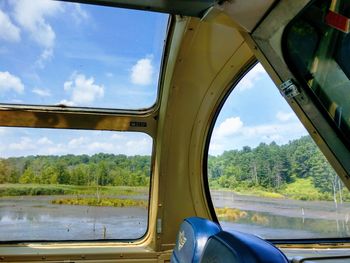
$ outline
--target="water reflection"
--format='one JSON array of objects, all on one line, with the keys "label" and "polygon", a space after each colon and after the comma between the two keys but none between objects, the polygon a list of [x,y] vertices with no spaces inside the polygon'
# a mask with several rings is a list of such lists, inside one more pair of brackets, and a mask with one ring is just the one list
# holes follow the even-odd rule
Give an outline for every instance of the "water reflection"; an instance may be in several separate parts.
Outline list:
[{"label": "water reflection", "polygon": [[[306,233],[307,234],[314,233],[313,237],[348,237],[350,234],[349,223],[344,220],[332,220],[318,219],[294,217],[290,217],[274,215],[266,212],[244,211],[246,215],[235,220],[225,217],[220,217],[220,222],[225,222],[226,225],[231,225],[230,228],[241,231],[240,225],[250,225],[264,227],[263,232],[258,231],[255,227],[253,232],[248,229],[248,232],[267,238],[277,238],[274,233],[276,229],[284,229],[285,231],[284,235],[291,233],[293,233],[294,238],[304,238],[308,237],[302,234]],[[268,228],[270,231],[268,235],[264,234]],[[299,236],[295,236],[296,232],[301,234]]]},{"label": "water reflection", "polygon": [[53,205],[44,198],[28,197],[28,199],[18,202],[18,200],[2,199],[0,203],[0,240],[81,240],[104,239],[135,239],[139,238],[146,232],[147,226],[147,209],[138,207],[130,208],[100,207],[75,206],[63,205]]},{"label": "water reflection", "polygon": [[350,203],[344,203],[335,207],[333,202],[321,201],[304,201],[281,199],[266,198],[240,195],[230,192],[218,191],[212,191],[212,196],[220,222],[225,230],[235,230],[252,233],[263,237],[272,239],[289,238],[311,238],[334,237],[346,237],[350,236],[350,224],[349,220],[350,208]]}]

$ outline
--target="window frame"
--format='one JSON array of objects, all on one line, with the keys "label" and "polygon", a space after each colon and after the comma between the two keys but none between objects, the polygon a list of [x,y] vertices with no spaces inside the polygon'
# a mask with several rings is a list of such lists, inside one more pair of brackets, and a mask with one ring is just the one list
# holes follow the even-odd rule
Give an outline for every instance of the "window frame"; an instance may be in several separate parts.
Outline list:
[{"label": "window frame", "polygon": [[[0,102],[0,111],[7,111],[11,110],[15,112],[23,110],[26,111],[39,111],[64,113],[69,112],[73,113],[78,112],[83,112],[89,114],[104,114],[127,115],[133,115],[137,116],[150,114],[158,111],[160,107],[160,103],[162,99],[162,88],[164,80],[164,74],[167,57],[170,47],[171,30],[174,26],[175,20],[175,14],[167,13],[168,17],[164,37],[164,43],[162,47],[162,51],[159,68],[159,74],[157,79],[156,92],[156,97],[154,103],[148,107],[132,109],[114,108],[108,107],[104,108],[100,107],[82,106],[54,105],[28,104],[6,103]],[[135,8],[135,6],[121,3],[119,4],[115,4],[108,2],[96,0],[97,1],[83,0],[58,0],[56,1],[71,3],[78,3],[90,5],[101,6],[112,8],[116,8],[136,10],[144,10],[141,8]],[[151,10],[151,12],[160,12],[157,10]],[[147,7],[145,11],[150,11]],[[2,124],[0,118],[0,127]]]},{"label": "window frame", "polygon": [[208,205],[209,211],[213,221],[220,224],[218,218],[216,214],[214,205],[211,196],[209,184],[208,170],[209,148],[215,125],[218,117],[220,113],[228,98],[238,84],[254,66],[260,62],[255,58],[247,64],[244,68],[242,68],[235,78],[230,86],[225,92],[221,98],[219,103],[215,109],[211,119],[209,120],[210,124],[206,135],[206,139],[204,144],[203,159],[202,169],[203,171],[203,186],[206,200]]},{"label": "window frame", "polygon": [[312,0],[291,20],[289,22],[284,29],[283,32],[281,45],[283,57],[290,70],[296,78],[298,82],[302,86],[303,92],[305,92],[312,102],[318,109],[322,115],[338,136],[342,141],[346,147],[350,150],[350,138],[347,138],[341,130],[337,126],[334,119],[332,118],[327,110],[316,95],[308,85],[305,79],[300,75],[296,65],[292,63],[292,59],[289,53],[287,45],[288,39],[288,34],[295,21],[303,15],[308,7],[312,5],[316,0]]},{"label": "window frame", "polygon": [[246,41],[250,46],[255,55],[263,65],[278,88],[284,82],[288,80],[293,80],[300,94],[291,98],[286,98],[288,103],[297,115],[311,136],[349,190],[350,188],[350,164],[348,161],[350,158],[350,150],[339,137],[333,126],[328,121],[322,113],[317,105],[304,90],[300,88],[301,85],[291,71],[283,56],[282,36],[285,28],[291,20],[310,4],[311,0],[296,0],[292,2],[280,2],[266,17],[251,34],[246,36]]},{"label": "window frame", "polygon": [[[152,193],[154,186],[154,169],[156,146],[156,139],[159,110],[161,105],[165,75],[167,61],[171,46],[172,31],[174,30],[176,20],[174,15],[168,13],[168,19],[166,27],[165,36],[159,71],[156,100],[153,105],[148,108],[134,109],[105,108],[91,107],[76,107],[61,105],[43,105],[21,104],[0,103],[0,127],[42,128],[55,129],[67,129],[104,131],[135,132],[144,133],[151,137],[152,141],[149,191],[147,218],[147,227],[145,233],[140,237],[136,239],[118,239],[84,240],[31,240],[9,241],[0,241],[0,245],[18,245],[22,243],[38,245],[41,243],[50,247],[55,244],[60,244],[65,247],[69,247],[79,245],[84,245],[97,247],[102,246],[123,246],[123,251],[128,247],[132,250],[135,245],[145,244],[152,234],[154,222],[151,222],[151,213],[154,208],[154,197]],[[102,6],[108,6],[112,8],[119,7],[119,5],[108,4],[104,2],[83,0],[84,1],[64,0],[58,0],[64,2],[77,2],[87,4],[92,4]],[[97,253],[104,253],[102,250]]]},{"label": "window frame", "polygon": [[[210,120],[209,128],[206,137],[203,154],[203,163],[202,167],[203,171],[203,184],[205,196],[211,217],[213,221],[220,225],[220,223],[215,211],[215,207],[211,196],[209,184],[208,170],[209,148],[215,125],[218,117],[222,109],[228,98],[242,79],[259,63],[259,59],[256,58],[252,61],[237,74],[229,88],[224,93],[217,107],[215,108],[213,116]],[[344,237],[316,238],[307,238],[289,239],[270,238],[264,239],[269,242],[280,247],[291,248],[289,247],[300,248],[306,248],[307,246],[314,247],[314,245],[321,247],[329,248],[330,243],[333,246],[349,248],[350,246],[350,236],[348,237]],[[341,179],[341,177],[337,172],[337,176]],[[321,150],[318,144],[315,145]],[[308,131],[309,135],[311,136],[310,132]],[[292,111],[294,109],[291,107]],[[329,162],[330,166],[332,164]]]},{"label": "window frame", "polygon": [[[133,239],[132,238],[116,239],[81,239],[54,240],[48,239],[26,240],[25,239],[21,240],[0,240],[0,245],[16,245],[25,243],[26,244],[38,244],[43,243],[50,244],[54,244],[71,245],[87,243],[102,243],[100,244],[106,243],[123,244],[127,244],[131,246],[143,241],[149,233],[150,227],[151,199],[152,190],[153,186],[152,185],[154,168],[155,154],[154,155],[155,149],[155,140],[152,136],[145,132],[137,132],[148,135],[152,141],[152,146],[150,154],[150,163],[149,178],[148,195],[147,218],[147,226],[143,235],[137,238]],[[83,129],[89,131],[104,131],[101,129]],[[29,128],[37,129],[39,127],[26,127]],[[129,133],[136,132],[138,131],[129,131]],[[68,129],[60,129],[63,130],[70,130]],[[18,128],[14,126],[8,126],[13,127]],[[19,127],[24,129],[25,127]],[[80,129],[74,129],[77,131]]]}]

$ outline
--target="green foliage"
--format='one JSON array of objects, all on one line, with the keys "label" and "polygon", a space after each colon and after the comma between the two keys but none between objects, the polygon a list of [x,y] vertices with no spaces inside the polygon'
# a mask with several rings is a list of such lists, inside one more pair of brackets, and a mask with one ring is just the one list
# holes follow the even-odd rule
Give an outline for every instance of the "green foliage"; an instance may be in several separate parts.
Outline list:
[{"label": "green foliage", "polygon": [[19,177],[19,173],[16,169],[8,160],[0,158],[0,184],[5,183],[15,183],[18,181]]},{"label": "green foliage", "polygon": [[316,187],[314,186],[312,178],[308,178],[306,179],[302,178],[298,178],[292,183],[287,185],[283,192],[286,196],[293,199],[302,200],[319,200],[324,199],[322,195]]},{"label": "green foliage", "polygon": [[5,183],[38,184],[48,185],[63,184],[67,184],[79,186],[147,186],[149,183],[150,167],[150,156],[132,156],[108,154],[99,153],[92,156],[84,155],[44,156],[33,156],[3,159],[0,159],[0,184]]},{"label": "green foliage", "polygon": [[235,150],[227,151],[218,156],[209,156],[208,161],[208,176],[211,189],[229,189],[238,193],[255,195],[264,197],[281,198],[285,197],[303,200],[350,200],[348,192],[334,171],[316,145],[309,136],[305,136],[297,140],[291,141],[288,144],[280,146],[273,142],[269,145],[262,143],[255,148],[245,147],[241,150]]},{"label": "green foliage", "polygon": [[[350,200],[350,195],[330,165],[309,136],[305,136],[280,146],[273,142],[271,144],[261,143],[255,148],[245,147],[241,150],[235,150],[225,151],[221,156],[208,156],[208,176],[211,189],[227,189],[240,193],[275,198],[281,198],[285,197],[304,200],[331,200],[335,201]],[[22,184],[23,186],[0,187],[0,195],[16,195],[69,194],[83,193],[100,195],[109,191],[107,187],[143,187],[149,185],[151,156],[130,156],[99,153],[94,155],[34,156],[0,159],[0,186],[11,184]]]},{"label": "green foliage", "polygon": [[[96,186],[84,186],[62,185],[52,185],[30,184],[0,184],[0,196],[8,196],[45,195],[96,195]],[[147,187],[130,187],[126,186],[122,187],[118,186],[102,186],[98,188],[101,195],[128,196],[140,194],[145,194],[149,191]]]},{"label": "green foliage", "polygon": [[2,184],[4,185],[0,185],[0,196],[18,196],[33,195],[33,196],[40,195],[58,195],[67,194],[66,189],[60,186],[48,185],[42,185],[28,184],[24,185],[14,184]]}]

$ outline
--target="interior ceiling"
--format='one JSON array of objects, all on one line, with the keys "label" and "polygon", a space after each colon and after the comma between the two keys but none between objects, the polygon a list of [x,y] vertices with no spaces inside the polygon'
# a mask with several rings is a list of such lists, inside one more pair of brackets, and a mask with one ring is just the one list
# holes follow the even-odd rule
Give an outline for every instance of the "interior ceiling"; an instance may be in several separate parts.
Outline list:
[{"label": "interior ceiling", "polygon": [[101,5],[118,7],[135,9],[159,12],[167,13],[175,15],[179,15],[203,18],[206,19],[214,14],[214,16],[221,13],[226,15],[235,22],[245,31],[251,32],[266,13],[277,0],[248,0],[250,1],[242,0],[58,0],[61,1],[66,1]]},{"label": "interior ceiling", "polygon": [[167,13],[176,15],[180,15],[196,17],[202,17],[206,10],[218,3],[224,1],[214,0],[59,0],[61,1],[65,1],[85,3],[95,4],[127,8],[153,11]]}]

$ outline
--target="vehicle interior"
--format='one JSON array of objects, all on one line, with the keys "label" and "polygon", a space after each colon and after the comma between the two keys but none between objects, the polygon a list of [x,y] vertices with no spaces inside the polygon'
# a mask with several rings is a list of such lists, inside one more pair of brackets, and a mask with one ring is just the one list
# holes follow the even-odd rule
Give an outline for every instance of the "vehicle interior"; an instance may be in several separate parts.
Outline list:
[{"label": "vehicle interior", "polygon": [[350,73],[350,0],[223,0],[148,0],[67,0],[9,1],[0,1],[0,262],[301,262],[350,262]]}]

